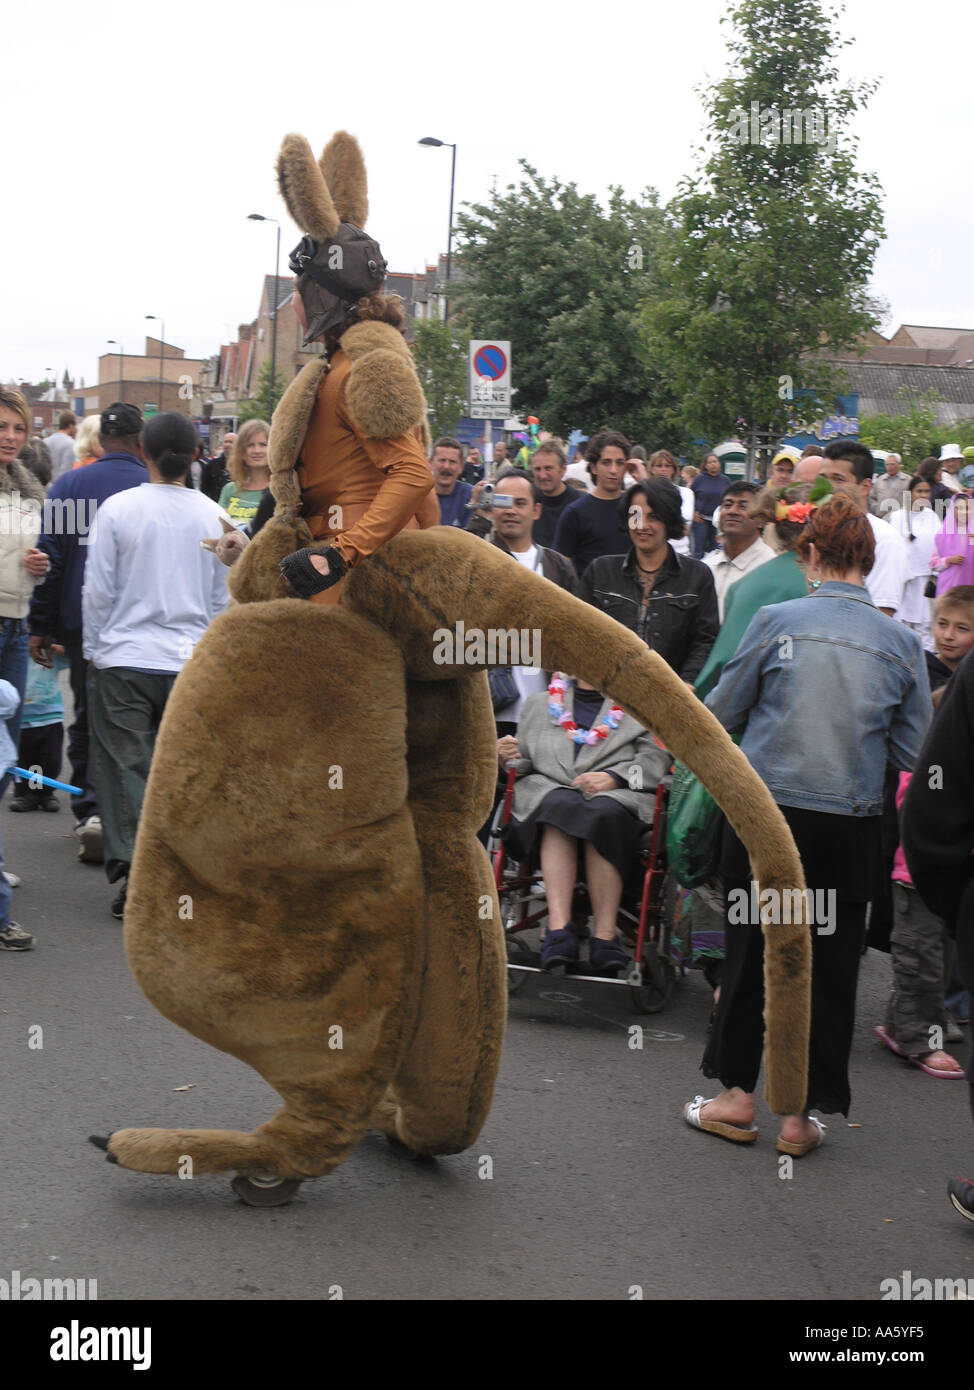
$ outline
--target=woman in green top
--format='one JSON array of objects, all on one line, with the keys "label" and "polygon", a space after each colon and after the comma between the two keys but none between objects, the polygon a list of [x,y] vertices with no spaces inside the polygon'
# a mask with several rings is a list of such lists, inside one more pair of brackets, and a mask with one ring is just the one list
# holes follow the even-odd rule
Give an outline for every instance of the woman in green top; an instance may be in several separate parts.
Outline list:
[{"label": "woman in green top", "polygon": [[253,520],[269,483],[268,450],[269,426],[265,421],[255,419],[247,421],[238,432],[228,463],[231,480],[222,490],[218,502],[238,528],[243,529]]},{"label": "woman in green top", "polygon": [[[794,550],[806,524],[802,515],[808,505],[814,483],[803,483],[780,490],[765,488],[754,500],[752,515],[758,514],[767,522],[762,539],[778,552],[777,558],[746,575],[731,587],[727,596],[724,621],[707,661],[695,683],[695,691],[702,700],[718,682],[724,667],[735,654],[741,639],[752,619],[761,608],[808,595],[808,589],[803,571],[795,558]],[[793,519],[777,516],[781,502],[787,509],[796,508]]]}]

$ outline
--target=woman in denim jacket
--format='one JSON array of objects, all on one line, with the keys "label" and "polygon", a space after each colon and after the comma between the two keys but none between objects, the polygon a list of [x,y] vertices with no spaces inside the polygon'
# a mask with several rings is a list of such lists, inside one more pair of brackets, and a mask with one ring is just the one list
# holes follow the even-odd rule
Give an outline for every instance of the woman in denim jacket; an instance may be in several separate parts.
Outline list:
[{"label": "woman in denim jacket", "polygon": [[[806,1113],[783,1117],[778,1150],[798,1157],[820,1144],[824,1127],[808,1110],[849,1113],[848,1061],[852,1039],[858,969],[865,933],[866,908],[878,870],[884,776],[887,764],[911,771],[929,725],[931,705],[922,646],[916,634],[877,611],[862,581],[872,566],[875,544],[868,520],[849,497],[837,494],[811,513],[797,551],[811,585],[820,582],[813,595],[760,609],[706,703],[729,732],[743,731],[741,748],[782,809],[801,854],[806,876],[813,957],[811,1036]],[[763,1045],[763,944],[757,887],[752,888],[749,861],[738,838],[726,828],[720,867],[727,893],[726,932],[727,953],[715,1021],[701,1067],[706,1075],[719,1078],[726,1089],[712,1102],[698,1096],[683,1112],[691,1125],[739,1142],[754,1140],[754,1096]],[[793,905],[779,904],[782,923]]]}]

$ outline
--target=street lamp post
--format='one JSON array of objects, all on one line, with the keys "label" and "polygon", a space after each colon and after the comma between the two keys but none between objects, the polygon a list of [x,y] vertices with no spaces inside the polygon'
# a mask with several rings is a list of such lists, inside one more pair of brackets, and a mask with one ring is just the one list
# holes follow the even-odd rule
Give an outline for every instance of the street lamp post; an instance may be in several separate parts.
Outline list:
[{"label": "street lamp post", "polygon": [[163,355],[165,335],[165,328],[164,321],[152,314],[145,315],[146,320],[153,320],[161,323],[160,356],[159,393],[158,413],[162,414],[164,388],[163,367]]},{"label": "street lamp post", "polygon": [[257,213],[248,215],[248,220],[265,221],[273,222],[277,225],[275,271],[273,297],[273,306],[271,314],[272,322],[271,367],[269,397],[269,420],[273,417],[275,403],[276,373],[277,322],[278,314],[278,290],[281,229],[279,221]]},{"label": "street lamp post", "polygon": [[106,340],[108,344],[120,347],[120,401],[124,402],[124,345],[115,340]]},{"label": "street lamp post", "polygon": [[456,144],[443,141],[433,137],[424,137],[417,142],[422,145],[434,147],[450,147],[452,151],[451,172],[450,206],[448,236],[447,267],[446,276],[447,288],[446,303],[444,315],[444,322],[449,319],[449,284],[451,277],[452,253],[452,231],[454,200],[456,152]]}]

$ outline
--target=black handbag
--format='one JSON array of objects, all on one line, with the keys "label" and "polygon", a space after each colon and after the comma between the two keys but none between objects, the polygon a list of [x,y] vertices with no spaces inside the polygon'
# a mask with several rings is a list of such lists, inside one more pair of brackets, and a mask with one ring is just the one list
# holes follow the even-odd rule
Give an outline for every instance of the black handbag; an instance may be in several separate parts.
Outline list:
[{"label": "black handbag", "polygon": [[932,576],[926,582],[924,590],[924,596],[930,599],[935,598],[937,593],[937,578]]},{"label": "black handbag", "polygon": [[517,700],[519,693],[511,667],[499,667],[488,670],[488,677],[493,711],[495,715],[501,710],[506,708]]}]

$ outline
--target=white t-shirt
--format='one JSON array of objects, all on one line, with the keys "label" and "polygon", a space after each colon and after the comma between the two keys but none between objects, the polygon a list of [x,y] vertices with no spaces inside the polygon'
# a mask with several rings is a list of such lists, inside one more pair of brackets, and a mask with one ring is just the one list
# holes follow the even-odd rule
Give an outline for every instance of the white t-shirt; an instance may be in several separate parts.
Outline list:
[{"label": "white t-shirt", "polygon": [[111,496],[98,506],[87,558],[82,599],[84,655],[99,669],[122,667],[158,673],[179,673],[212,619],[229,605],[228,569],[199,541],[221,535],[220,518],[231,519],[206,495],[184,486],[144,483]]},{"label": "white t-shirt", "polygon": [[[497,721],[517,722],[523,702],[528,696],[547,689],[547,682],[544,671],[537,667],[514,666],[512,670],[512,675],[519,692],[518,698],[509,705],[494,714]],[[528,569],[541,573],[541,555],[538,547],[533,545],[525,552],[511,552],[516,561]]]},{"label": "white t-shirt", "polygon": [[877,608],[898,609],[901,603],[904,589],[909,577],[910,568],[906,545],[890,524],[869,513],[865,513],[874,533],[876,548],[873,568],[865,578],[865,584]]}]

